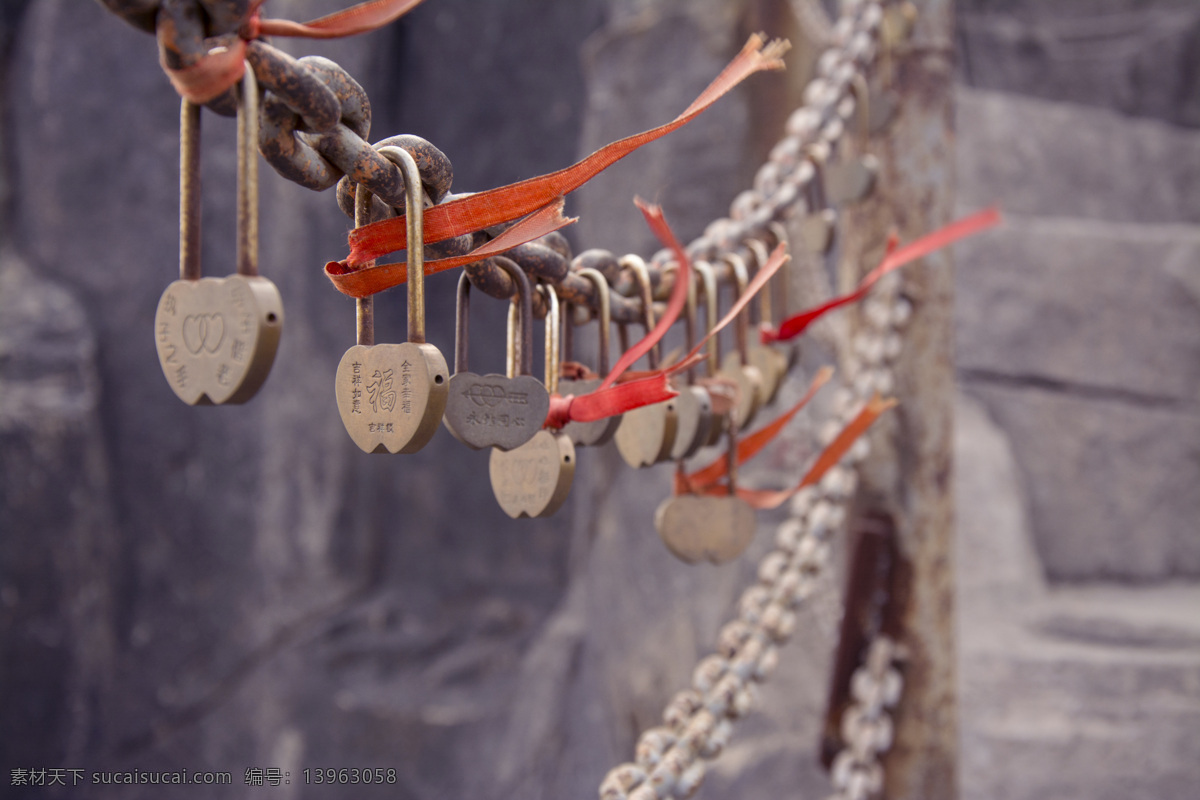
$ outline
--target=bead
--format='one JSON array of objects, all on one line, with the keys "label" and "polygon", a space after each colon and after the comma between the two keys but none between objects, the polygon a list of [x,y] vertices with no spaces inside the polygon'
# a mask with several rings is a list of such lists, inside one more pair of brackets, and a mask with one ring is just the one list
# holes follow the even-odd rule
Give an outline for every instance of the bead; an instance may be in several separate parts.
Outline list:
[{"label": "bead", "polygon": [[771,161],[767,161],[760,167],[755,176],[753,184],[755,190],[765,197],[772,196],[779,185],[782,171],[781,166]]},{"label": "bead", "polygon": [[789,116],[785,128],[787,135],[805,142],[811,140],[819,129],[821,120],[820,114],[812,108],[802,107],[795,111]]},{"label": "bead", "polygon": [[692,689],[687,689],[675,694],[664,710],[663,719],[665,725],[673,731],[680,731],[695,713],[703,707],[703,700],[700,693]]},{"label": "bead", "polygon": [[725,624],[718,633],[717,650],[720,655],[725,658],[733,657],[752,633],[752,627],[739,620],[734,620]]},{"label": "bead", "polygon": [[676,783],[673,795],[681,800],[692,797],[699,789],[703,782],[706,771],[706,765],[701,761],[694,761],[684,772]]},{"label": "bead", "polygon": [[728,668],[728,662],[719,655],[710,655],[699,662],[693,673],[692,684],[695,689],[702,694],[707,694],[725,674]]},{"label": "bead", "polygon": [[601,800],[619,800],[644,782],[646,778],[645,772],[635,764],[627,763],[618,766],[609,771],[601,783],[599,793]]},{"label": "bead", "polygon": [[795,613],[777,604],[772,604],[764,615],[763,627],[772,640],[778,643],[786,642],[795,631],[796,623],[796,617]]},{"label": "bead", "polygon": [[730,218],[737,220],[743,220],[758,207],[762,204],[762,199],[758,193],[751,189],[747,189],[739,193],[731,204],[730,209]]},{"label": "bead", "polygon": [[710,760],[718,757],[728,743],[732,735],[733,727],[732,722],[727,718],[719,718],[700,753],[702,757]]},{"label": "bead", "polygon": [[775,670],[779,661],[779,652],[777,646],[771,645],[765,649],[759,661],[755,675],[755,680],[759,682],[763,682],[767,680]]},{"label": "bead", "polygon": [[913,311],[913,307],[911,302],[904,298],[898,298],[893,306],[891,319],[892,325],[899,329],[907,325],[911,318]]},{"label": "bead", "polygon": [[788,559],[784,553],[774,552],[767,555],[759,565],[758,574],[758,580],[763,584],[767,586],[773,585],[779,578],[787,567]]},{"label": "bead", "polygon": [[644,769],[652,769],[658,764],[662,756],[676,741],[676,737],[669,728],[662,727],[656,727],[644,731],[638,740],[635,750],[635,762]]},{"label": "bead", "polygon": [[739,616],[742,620],[751,625],[757,625],[763,612],[770,601],[770,591],[764,587],[756,585],[744,591],[739,601]]},{"label": "bead", "polygon": [[819,107],[826,105],[830,102],[830,85],[825,79],[819,78],[814,78],[806,87],[803,94],[803,101],[806,106]]},{"label": "bead", "polygon": [[[802,501],[800,497],[806,490],[802,490],[791,499],[791,512],[794,516],[781,523],[776,533],[775,543],[780,550],[786,553],[793,551],[804,534],[804,528],[800,520],[796,518],[806,513],[812,501],[812,493],[808,494]],[[798,503],[803,506],[802,510],[797,508]]]},{"label": "bead", "polygon": [[795,165],[800,156],[802,148],[800,140],[795,137],[788,136],[780,140],[771,150],[769,156],[770,160],[785,166],[791,166]]},{"label": "bead", "polygon": [[841,139],[845,132],[845,122],[840,118],[835,116],[829,119],[822,128],[820,132],[820,136],[822,140],[828,143],[834,143]]}]

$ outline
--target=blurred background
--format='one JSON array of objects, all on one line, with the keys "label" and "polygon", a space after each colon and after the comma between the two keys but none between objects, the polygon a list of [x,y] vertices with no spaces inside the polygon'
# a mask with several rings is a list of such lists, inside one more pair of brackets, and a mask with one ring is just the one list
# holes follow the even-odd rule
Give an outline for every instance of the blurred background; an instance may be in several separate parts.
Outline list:
[{"label": "blurred background", "polygon": [[[189,409],[174,397],[158,369],[151,326],[159,293],[177,273],[177,98],[158,67],[154,40],[89,1],[17,0],[0,6],[0,795],[7,797],[360,797],[364,790],[243,786],[246,768],[394,767],[393,798],[591,797],[608,768],[631,757],[635,740],[708,651],[769,536],[734,566],[689,568],[671,558],[652,531],[651,512],[669,490],[669,470],[629,471],[612,449],[585,453],[569,504],[552,519],[512,522],[494,504],[485,458],[440,432],[422,453],[392,459],[360,453],[343,431],[331,389],[336,362],[354,338],[353,304],[330,287],[320,267],[343,254],[349,223],[333,201],[262,171],[262,270],[283,293],[286,327],[270,381],[247,406]],[[1193,0],[959,0],[955,37],[957,206],[963,214],[997,202],[1006,225],[956,248],[956,462],[961,796],[968,798],[1194,798],[1200,774],[1200,9]],[[396,25],[356,40],[277,43],[291,53],[329,55],[356,77],[373,100],[372,139],[406,131],[429,138],[454,161],[456,191],[480,190],[561,167],[610,140],[663,122],[685,107],[756,28],[794,39],[790,76],[759,76],[676,134],[635,154],[569,199],[573,243],[647,255],[657,247],[630,200],[635,193],[661,203],[681,238],[697,235],[753,177],[813,54],[789,2],[761,0],[429,0]],[[830,787],[815,758],[839,607],[835,591],[807,607],[761,705],[710,772],[701,797],[821,797]],[[204,266],[210,275],[233,271],[233,121],[204,116]],[[25,790],[8,785],[16,769],[232,771],[233,787],[102,787]],[[454,275],[429,279],[430,339],[450,351]],[[307,20],[346,5],[338,0],[273,0],[269,15]],[[405,303],[402,291],[380,297],[378,340],[400,340]],[[478,302],[478,331],[502,325],[503,303]],[[798,470],[804,453],[778,456],[765,470]],[[472,357],[500,365],[501,349],[482,341]]]}]

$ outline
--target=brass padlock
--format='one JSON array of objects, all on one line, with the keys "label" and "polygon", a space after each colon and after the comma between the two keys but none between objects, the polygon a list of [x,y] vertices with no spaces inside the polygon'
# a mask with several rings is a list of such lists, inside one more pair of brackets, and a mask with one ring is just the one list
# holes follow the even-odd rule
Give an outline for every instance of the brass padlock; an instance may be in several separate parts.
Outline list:
[{"label": "brass padlock", "polygon": [[[414,157],[402,148],[384,147],[379,151],[399,166],[405,182],[407,234],[408,340],[400,344],[374,344],[373,319],[365,303],[358,306],[358,344],[348,349],[340,361],[335,378],[335,393],[341,418],[353,441],[363,450],[370,453],[413,453],[425,446],[436,431],[447,401],[449,377],[445,359],[436,347],[425,342],[423,210],[423,190]],[[359,186],[358,193],[365,202],[356,202],[356,210],[370,208],[368,193]]]},{"label": "brass padlock", "polygon": [[[764,405],[772,403],[785,378],[789,368],[789,357],[787,353],[759,341],[749,346],[749,362],[758,368],[762,377],[762,400]],[[760,322],[767,325],[773,325],[771,281],[768,281],[761,289],[762,294],[759,314]],[[755,260],[758,269],[762,269],[768,263],[769,255],[766,245],[758,239],[749,239],[745,243]]]},{"label": "brass padlock", "polygon": [[[562,506],[570,492],[575,470],[575,449],[571,439],[561,431],[542,428],[525,444],[508,451],[492,449],[489,462],[489,475],[494,494],[501,508],[512,518],[551,516]],[[546,317],[546,379],[552,393],[557,390],[556,377],[559,371],[559,327],[560,315],[557,295],[552,286],[543,284],[538,287],[546,297],[548,310]]]},{"label": "brass padlock", "polygon": [[162,294],[155,314],[155,338],[159,362],[170,386],[179,398],[191,405],[242,403],[252,398],[267,378],[275,357],[283,323],[282,299],[272,281],[258,275],[258,193],[257,188],[258,90],[252,70],[247,66],[240,88],[237,155],[237,274],[221,278],[201,277],[200,194],[200,107],[186,100],[182,101],[180,133],[180,280],[172,282]]},{"label": "brass padlock", "polygon": [[[676,412],[676,432],[671,454],[672,459],[678,460],[689,458],[701,447],[708,444],[714,420],[711,400],[707,391],[695,383],[695,366],[687,370],[682,380],[677,376],[673,379],[674,387],[680,394],[675,398]],[[686,350],[690,353],[695,346],[697,322],[697,291],[695,280],[689,282],[687,290],[685,326]],[[714,317],[709,325],[716,323]]]},{"label": "brass padlock", "polygon": [[[674,443],[677,423],[675,399],[641,407],[625,413],[615,438],[619,452],[626,463],[635,468],[646,467],[670,458]],[[644,261],[636,255],[627,255],[620,260],[620,266],[633,272],[639,287],[643,308],[643,327],[648,334],[655,326],[652,290],[649,274]],[[647,353],[651,370],[659,368],[657,345]]]},{"label": "brass padlock", "polygon": [[707,495],[688,494],[674,495],[660,504],[655,515],[655,527],[664,543],[673,555],[688,563],[708,561],[714,564],[726,563],[740,556],[753,540],[756,527],[755,509],[736,495],[737,450],[735,425],[728,428],[728,493],[723,495]]},{"label": "brass padlock", "polygon": [[[763,377],[759,369],[751,363],[749,356],[749,331],[747,309],[743,310],[734,320],[736,348],[724,357],[718,375],[736,383],[738,387],[738,400],[732,414],[738,430],[747,428],[763,403]],[[722,256],[734,275],[735,297],[739,299],[745,293],[748,283],[748,276],[745,263],[740,256],[731,253]]]},{"label": "brass padlock", "polygon": [[[460,277],[457,296],[455,370],[450,379],[448,396],[443,421],[447,429],[460,441],[474,449],[489,447],[510,450],[530,440],[544,424],[550,405],[549,393],[545,385],[532,376],[532,349],[529,344],[532,333],[532,287],[524,271],[509,259],[496,259],[495,263],[507,272],[518,288],[510,313],[515,309],[520,340],[520,357],[515,359],[517,368],[506,375],[493,374],[479,375],[468,371],[470,281],[465,271]],[[514,329],[508,334],[511,342],[519,334]]]},{"label": "brass padlock", "polygon": [[[580,396],[596,390],[609,372],[610,333],[611,327],[611,302],[608,284],[602,273],[593,268],[583,268],[576,271],[578,275],[593,283],[598,297],[599,312],[597,317],[599,345],[600,352],[596,364],[599,377],[592,379],[568,379],[561,376],[559,384],[560,394]],[[570,422],[561,429],[577,446],[596,446],[604,444],[612,439],[621,423],[624,415],[616,415],[591,422]]]}]

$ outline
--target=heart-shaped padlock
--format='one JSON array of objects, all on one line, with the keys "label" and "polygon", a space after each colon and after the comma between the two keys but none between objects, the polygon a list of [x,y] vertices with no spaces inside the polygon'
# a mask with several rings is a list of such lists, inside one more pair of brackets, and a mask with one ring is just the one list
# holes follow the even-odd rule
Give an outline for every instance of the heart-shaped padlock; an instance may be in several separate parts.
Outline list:
[{"label": "heart-shaped padlock", "polygon": [[460,278],[457,297],[455,371],[451,378],[443,422],[455,438],[474,449],[489,447],[510,450],[530,440],[545,422],[550,402],[546,386],[531,375],[532,349],[529,344],[532,333],[532,289],[526,273],[509,259],[496,259],[495,263],[507,272],[517,286],[517,294],[514,300],[518,322],[516,330],[509,330],[510,343],[518,336],[520,357],[516,358],[517,374],[500,375],[496,374],[479,375],[468,371],[469,315],[470,281],[465,271]]},{"label": "heart-shaped padlock", "polygon": [[200,106],[182,100],[180,135],[180,280],[172,282],[162,294],[155,315],[155,339],[158,358],[169,385],[179,398],[190,405],[242,403],[253,397],[266,379],[275,358],[283,322],[282,298],[272,282],[258,275],[258,223],[257,158],[258,88],[251,68],[247,65],[240,89],[241,100],[238,108],[237,251],[237,274],[220,278],[201,278],[200,193]]},{"label": "heart-shaped padlock", "polygon": [[[749,361],[749,335],[748,316],[745,309],[734,320],[736,348],[725,356],[718,374],[738,384],[738,402],[731,416],[738,430],[747,428],[763,403],[763,379],[760,370]],[[744,261],[738,255],[731,253],[723,256],[733,275],[736,297],[740,298],[745,292],[748,284],[748,275]]]},{"label": "heart-shaped padlock", "polygon": [[[626,412],[615,436],[615,440],[619,451],[626,463],[635,468],[646,467],[670,458],[674,443],[677,423],[675,399],[645,406]],[[637,282],[643,307],[643,326],[647,334],[655,327],[652,288],[648,270],[643,259],[634,255],[627,255],[620,260],[622,268],[632,270]],[[651,369],[659,369],[657,345],[647,353]]]},{"label": "heart-shaped padlock", "polygon": [[671,553],[687,563],[706,561],[716,564],[726,563],[740,556],[753,540],[756,527],[756,517],[754,508],[736,495],[736,427],[731,425],[729,429],[729,461],[728,494],[722,495],[681,494],[670,497],[660,505],[655,514],[655,528]]},{"label": "heart-shaped padlock", "polygon": [[[340,415],[350,437],[366,453],[412,453],[422,449],[436,431],[447,401],[448,368],[438,348],[425,342],[423,199],[419,172],[412,155],[402,148],[384,147],[379,151],[399,166],[405,182],[408,292],[408,341],[400,344],[374,344],[373,305],[369,299],[357,303],[358,343],[344,353],[335,375],[335,392]],[[359,185],[356,200],[356,225],[365,224],[370,202],[369,193]]]},{"label": "heart-shaped padlock", "polygon": [[[492,449],[489,462],[489,475],[494,494],[501,508],[512,518],[550,516],[560,508],[569,494],[575,471],[575,449],[571,439],[561,431],[541,429],[527,443],[508,451]],[[560,313],[557,295],[552,286],[539,285],[547,300],[546,331],[546,379],[552,394],[557,391],[557,375],[560,369],[559,360]]]},{"label": "heart-shaped padlock", "polygon": [[[602,273],[593,268],[586,267],[577,270],[576,274],[592,282],[597,292],[599,311],[597,316],[599,345],[600,350],[597,362],[597,370],[601,378],[577,379],[560,378],[559,391],[562,396],[572,395],[579,396],[595,391],[609,372],[610,331],[611,327],[611,301],[608,284]],[[578,446],[596,446],[604,444],[611,440],[620,426],[623,416],[616,415],[591,422],[569,422],[561,430]]]}]

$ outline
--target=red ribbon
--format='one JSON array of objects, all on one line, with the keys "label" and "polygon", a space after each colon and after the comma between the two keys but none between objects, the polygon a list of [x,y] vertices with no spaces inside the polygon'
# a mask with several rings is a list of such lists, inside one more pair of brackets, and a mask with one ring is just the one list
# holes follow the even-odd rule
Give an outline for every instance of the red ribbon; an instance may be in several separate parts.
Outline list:
[{"label": "red ribbon", "polygon": [[[750,75],[762,70],[782,69],[784,65],[780,57],[790,45],[784,41],[765,42],[761,37],[753,35],[742,50],[687,109],[669,123],[606,145],[581,161],[565,169],[440,204],[425,211],[424,219],[425,243],[435,243],[521,218],[563,197],[636,149],[681,127]],[[344,263],[349,267],[364,264],[405,247],[406,230],[404,217],[397,217],[354,229],[349,236],[350,253]]]},{"label": "red ribbon", "polygon": [[854,292],[831,300],[819,306],[799,313],[787,319],[776,330],[764,324],[761,329],[761,342],[766,343],[789,340],[799,335],[812,323],[830,310],[861,300],[873,285],[885,274],[957,241],[999,224],[1001,218],[997,209],[993,207],[950,224],[903,247],[893,248],[894,240],[889,240],[888,253],[878,267],[865,276]]}]

